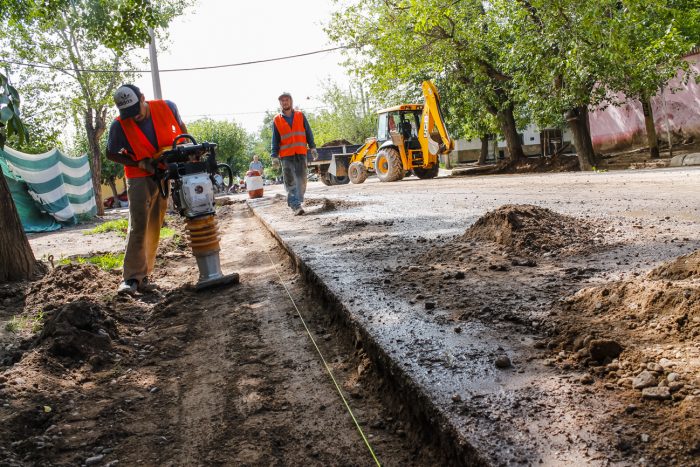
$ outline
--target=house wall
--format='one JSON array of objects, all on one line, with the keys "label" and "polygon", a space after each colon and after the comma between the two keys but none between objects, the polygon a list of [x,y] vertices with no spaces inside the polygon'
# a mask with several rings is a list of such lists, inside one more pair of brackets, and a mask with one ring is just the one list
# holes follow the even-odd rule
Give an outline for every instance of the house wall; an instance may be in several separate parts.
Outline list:
[{"label": "house wall", "polygon": [[[676,78],[665,88],[663,92],[652,98],[652,105],[658,137],[662,140],[667,141],[667,127],[672,131],[674,141],[691,137],[700,138],[700,85],[692,78],[687,84],[683,84],[680,79]],[[602,152],[645,144],[646,133],[643,113],[640,101],[633,101],[618,107],[611,106],[603,110],[592,112],[589,118],[594,149]],[[696,73],[700,74],[700,53],[696,53],[685,58]],[[618,98],[625,99],[622,94]],[[664,99],[666,105],[664,110]]]}]

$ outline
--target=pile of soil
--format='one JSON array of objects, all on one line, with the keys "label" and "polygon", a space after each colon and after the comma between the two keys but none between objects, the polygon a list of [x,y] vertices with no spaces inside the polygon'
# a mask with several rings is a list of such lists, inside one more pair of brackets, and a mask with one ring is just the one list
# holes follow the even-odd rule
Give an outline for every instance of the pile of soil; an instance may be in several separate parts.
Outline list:
[{"label": "pile of soil", "polygon": [[588,222],[533,205],[504,205],[494,211],[490,212],[478,219],[476,223],[467,230],[460,240],[464,241],[474,240],[494,242],[505,247],[509,252],[524,253],[534,253],[559,252],[579,250],[594,243],[595,234],[593,226]]},{"label": "pile of soil", "polygon": [[304,206],[308,211],[308,208],[315,208],[308,212],[314,214],[318,213],[334,211],[341,209],[346,209],[357,205],[361,203],[343,200],[335,200],[323,197],[324,198],[309,198],[304,201]]},{"label": "pile of soil", "polygon": [[[397,267],[386,267],[379,281],[383,290],[401,297],[424,314],[425,319],[444,324],[446,332],[460,333],[469,322],[478,321],[509,336],[534,336],[533,350],[544,366],[551,367],[581,387],[583,393],[610,400],[611,459],[624,460],[643,457],[653,464],[690,465],[700,452],[700,418],[693,411],[700,411],[700,351],[697,343],[700,333],[700,286],[698,262],[700,251],[674,259],[645,274],[633,273],[624,280],[611,281],[591,265],[613,245],[610,230],[594,221],[577,219],[534,206],[506,205],[483,216],[461,236],[448,238],[418,238],[399,255]],[[613,250],[609,254],[616,257],[621,253]]]},{"label": "pile of soil", "polygon": [[27,306],[46,312],[79,299],[90,299],[99,300],[113,295],[120,280],[120,273],[116,271],[107,272],[93,265],[87,264],[72,264],[58,266],[50,271],[41,279],[30,284],[27,290]]},{"label": "pile of soil", "polygon": [[97,366],[105,360],[105,353],[112,349],[112,341],[118,337],[115,321],[109,314],[108,309],[102,304],[86,300],[77,300],[77,301],[65,304],[50,312],[44,321],[43,329],[36,341],[35,345],[45,347],[53,356],[64,357],[74,362],[90,360],[93,366]]},{"label": "pile of soil", "polygon": [[664,264],[656,268],[649,273],[649,279],[656,280],[665,280],[674,281],[688,279],[695,279],[700,278],[700,250],[680,257],[675,260]]},{"label": "pile of soil", "polygon": [[326,147],[345,146],[353,145],[354,144],[344,139],[340,139],[336,140],[330,141],[322,145],[321,147],[326,148]]},{"label": "pile of soil", "polygon": [[[565,370],[583,371],[580,382],[613,394],[628,404],[624,414],[611,414],[611,419],[625,417],[627,421],[624,429],[620,431],[618,449],[623,452],[647,450],[653,463],[688,464],[700,454],[700,418],[700,349],[696,346],[700,333],[700,285],[697,262],[700,250],[662,264],[645,275],[582,289],[564,300],[561,304],[552,303],[553,312],[548,319],[551,340],[542,342],[552,349],[549,365]],[[640,433],[651,441],[640,440]],[[674,452],[674,462],[667,456]],[[671,425],[674,436],[668,436]]]},{"label": "pile of soil", "polygon": [[561,172],[580,171],[580,166],[577,156],[573,155],[561,155],[549,158],[541,157],[527,157],[517,162],[503,161],[493,165],[479,166],[453,175],[489,175],[506,174],[529,173],[542,173]]}]

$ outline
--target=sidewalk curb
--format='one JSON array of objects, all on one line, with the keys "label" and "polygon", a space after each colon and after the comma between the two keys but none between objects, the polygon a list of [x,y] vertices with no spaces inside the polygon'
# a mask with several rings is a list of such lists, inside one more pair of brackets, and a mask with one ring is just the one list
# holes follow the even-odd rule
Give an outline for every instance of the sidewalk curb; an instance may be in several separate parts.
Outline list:
[{"label": "sidewalk curb", "polygon": [[472,466],[489,465],[489,463],[467,440],[463,438],[445,415],[424,392],[424,388],[415,382],[403,369],[401,363],[388,354],[383,347],[374,340],[364,327],[353,319],[352,315],[339,298],[324,282],[294,251],[268,222],[259,215],[253,203],[248,203],[249,209],[293,260],[296,268],[306,283],[312,286],[313,293],[317,295],[354,341],[356,348],[364,348],[384,381],[382,385],[392,385],[394,393],[401,394],[401,400],[393,402],[394,409],[407,413],[417,433],[439,447],[450,465],[459,466]]},{"label": "sidewalk curb", "polygon": [[670,167],[674,167],[691,166],[700,165],[700,153],[689,153],[691,154],[678,155],[673,157],[670,162]]}]

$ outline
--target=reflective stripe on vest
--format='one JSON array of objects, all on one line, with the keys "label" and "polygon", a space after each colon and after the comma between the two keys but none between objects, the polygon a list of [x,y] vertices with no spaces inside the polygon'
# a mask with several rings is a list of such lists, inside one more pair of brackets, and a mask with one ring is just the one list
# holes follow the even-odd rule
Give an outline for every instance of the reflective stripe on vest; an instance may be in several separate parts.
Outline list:
[{"label": "reflective stripe on vest", "polygon": [[[175,137],[182,133],[182,131],[172,111],[166,102],[162,100],[148,101],[150,112],[150,118],[152,119],[159,149],[172,146]],[[123,120],[119,117],[117,117],[133,152],[132,159],[138,161],[147,158],[153,158],[159,151],[153,145],[141,130],[134,119],[130,118]],[[125,178],[138,178],[150,176],[151,174],[137,167],[124,166]]]},{"label": "reflective stripe on vest", "polygon": [[295,111],[293,117],[292,126],[290,127],[286,120],[283,118],[282,114],[278,114],[274,119],[274,124],[280,136],[279,157],[284,157],[296,155],[306,155],[307,142],[303,115],[300,111]]}]

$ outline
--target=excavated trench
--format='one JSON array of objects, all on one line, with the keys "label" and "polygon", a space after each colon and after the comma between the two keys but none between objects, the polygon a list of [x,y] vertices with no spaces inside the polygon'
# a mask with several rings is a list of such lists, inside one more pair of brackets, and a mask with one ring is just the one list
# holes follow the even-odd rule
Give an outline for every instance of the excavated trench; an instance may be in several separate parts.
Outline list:
[{"label": "excavated trench", "polygon": [[381,400],[390,411],[399,415],[409,428],[410,436],[415,443],[440,453],[441,465],[467,466],[489,465],[468,442],[464,440],[445,416],[438,410],[420,385],[405,372],[399,361],[389,355],[386,348],[376,341],[366,328],[353,321],[352,315],[343,302],[298,255],[286,243],[271,225],[259,216],[259,220],[287,253],[294,267],[300,274],[314,299],[323,305],[319,308],[329,313],[330,318],[339,331],[338,336],[347,345],[362,349],[371,360],[378,377],[376,391],[381,396]]}]

